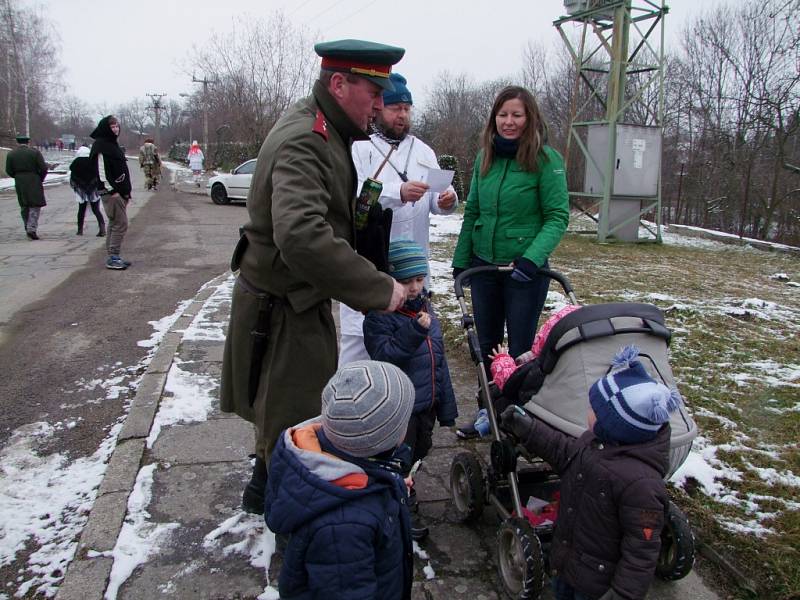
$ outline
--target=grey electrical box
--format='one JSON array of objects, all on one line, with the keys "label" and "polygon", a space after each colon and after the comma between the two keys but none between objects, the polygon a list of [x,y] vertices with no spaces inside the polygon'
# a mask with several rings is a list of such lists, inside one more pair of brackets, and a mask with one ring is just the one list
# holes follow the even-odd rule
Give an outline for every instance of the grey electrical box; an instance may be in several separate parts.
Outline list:
[{"label": "grey electrical box", "polygon": [[[613,0],[564,0],[564,7],[568,14],[572,15],[595,8],[601,8],[609,4],[619,4]],[[604,18],[613,18],[614,11],[611,8],[610,10],[599,15]]]},{"label": "grey electrical box", "polygon": [[[616,153],[614,164],[614,183],[611,196],[657,197],[658,193],[662,146],[661,131],[659,127],[619,124],[615,127],[617,132]],[[604,124],[588,125],[587,147],[590,159],[586,161],[584,192],[594,194],[603,194],[605,178],[602,173],[605,170],[608,156],[609,126]]]}]

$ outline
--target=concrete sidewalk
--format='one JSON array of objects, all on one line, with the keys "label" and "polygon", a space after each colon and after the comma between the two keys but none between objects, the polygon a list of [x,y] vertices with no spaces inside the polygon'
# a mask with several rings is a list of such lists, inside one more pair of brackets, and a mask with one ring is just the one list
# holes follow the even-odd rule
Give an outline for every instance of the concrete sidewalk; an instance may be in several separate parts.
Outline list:
[{"label": "concrete sidewalk", "polygon": [[[164,389],[170,369],[175,366],[216,383],[213,393],[216,397],[221,368],[223,341],[186,339],[184,335],[217,286],[228,277],[226,273],[204,287],[165,336],[141,381],[74,557],[56,598],[60,600],[98,600],[115,596],[127,600],[149,600],[162,596],[180,599],[238,599],[275,598],[280,557],[275,554],[269,573],[265,573],[263,551],[271,552],[272,535],[264,532],[262,519],[240,511],[241,491],[249,476],[253,435],[251,425],[236,417],[220,413],[216,399],[208,419],[163,427],[148,447],[151,428],[160,404],[171,396]],[[416,554],[413,599],[494,599],[503,597],[496,574],[496,538],[498,521],[493,510],[487,509],[479,522],[468,526],[456,522],[450,509],[449,472],[452,455],[471,448],[485,458],[489,446],[484,442],[460,442],[450,429],[436,427],[434,447],[417,479],[421,516],[432,532]],[[127,576],[116,567],[112,574],[113,554],[125,522],[130,527],[129,502],[142,501],[132,495],[137,477],[152,472],[152,495],[145,507],[151,547],[158,549]],[[692,572],[685,580],[671,583],[656,582],[650,597],[662,599],[682,598],[717,599]],[[462,421],[474,412],[474,375],[468,366],[451,365]],[[230,304],[222,302],[208,318],[226,324]],[[548,589],[542,598],[552,598]]]}]

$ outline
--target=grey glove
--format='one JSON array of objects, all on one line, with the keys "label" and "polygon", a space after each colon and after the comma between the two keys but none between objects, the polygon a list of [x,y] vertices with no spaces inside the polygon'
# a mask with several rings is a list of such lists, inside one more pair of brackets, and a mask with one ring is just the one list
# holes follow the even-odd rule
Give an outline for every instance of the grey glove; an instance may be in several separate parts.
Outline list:
[{"label": "grey glove", "polygon": [[533,419],[529,413],[517,405],[510,405],[501,413],[499,426],[504,431],[510,434],[519,440],[526,439],[530,430],[533,425]]}]

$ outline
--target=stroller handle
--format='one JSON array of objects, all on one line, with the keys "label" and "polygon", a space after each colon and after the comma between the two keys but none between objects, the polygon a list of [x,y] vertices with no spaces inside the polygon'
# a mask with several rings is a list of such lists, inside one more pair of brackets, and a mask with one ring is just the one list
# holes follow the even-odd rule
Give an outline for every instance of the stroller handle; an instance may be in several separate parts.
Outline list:
[{"label": "stroller handle", "polygon": [[[485,265],[466,269],[455,278],[454,285],[456,298],[464,298],[464,293],[463,288],[465,284],[465,280],[476,274],[483,272],[510,272],[514,269],[508,266],[490,265]],[[550,278],[559,283],[570,300],[572,304],[577,304],[577,300],[575,295],[573,286],[567,277],[560,272],[549,269],[540,268],[537,273]]]}]

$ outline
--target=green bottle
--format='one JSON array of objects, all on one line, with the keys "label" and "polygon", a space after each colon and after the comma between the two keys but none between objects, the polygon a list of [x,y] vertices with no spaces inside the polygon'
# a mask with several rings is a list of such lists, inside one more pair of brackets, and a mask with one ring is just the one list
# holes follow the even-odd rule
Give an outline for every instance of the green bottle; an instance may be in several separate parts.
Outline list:
[{"label": "green bottle", "polygon": [[357,230],[363,230],[367,223],[369,210],[374,204],[378,202],[383,187],[381,182],[371,178],[364,179],[364,181],[356,202],[355,221],[355,226]]}]

